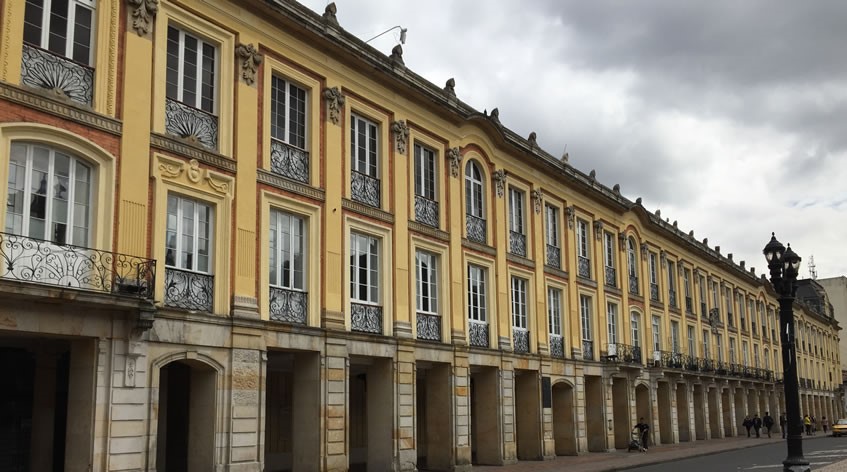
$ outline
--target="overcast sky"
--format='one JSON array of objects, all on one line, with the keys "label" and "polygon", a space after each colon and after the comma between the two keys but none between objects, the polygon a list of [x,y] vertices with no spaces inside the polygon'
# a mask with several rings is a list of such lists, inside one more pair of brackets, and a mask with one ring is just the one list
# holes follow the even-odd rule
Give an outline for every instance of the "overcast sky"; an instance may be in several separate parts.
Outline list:
[{"label": "overcast sky", "polygon": [[[499,108],[501,122],[524,137],[536,130],[540,147],[559,157],[566,145],[571,164],[586,173],[595,168],[598,180],[610,187],[619,182],[623,194],[633,200],[640,196],[647,210],[661,209],[663,216],[703,240],[762,272],[767,268],[761,250],[773,232],[803,258],[801,277],[809,277],[809,258],[813,255],[819,278],[847,275],[847,2],[839,0],[810,2],[713,0],[697,2],[664,1],[464,0],[458,1],[336,0],[340,25],[364,41],[398,23],[409,30],[403,58],[409,68],[439,86],[454,76],[458,97],[478,110]],[[397,30],[369,43],[387,54],[400,38]],[[305,0],[305,5],[322,14],[327,0]]]}]

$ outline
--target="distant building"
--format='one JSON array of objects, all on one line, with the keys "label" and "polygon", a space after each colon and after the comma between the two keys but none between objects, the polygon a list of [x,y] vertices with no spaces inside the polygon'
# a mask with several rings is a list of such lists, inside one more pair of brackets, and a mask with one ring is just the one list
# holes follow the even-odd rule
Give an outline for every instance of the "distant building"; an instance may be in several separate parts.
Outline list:
[{"label": "distant building", "polygon": [[[834,314],[835,319],[843,326],[847,323],[847,277],[843,276],[836,277],[817,279],[817,281],[826,292]],[[839,343],[840,356],[841,362],[841,370],[847,376],[847,337],[842,337]]]},{"label": "distant building", "polygon": [[[333,3],[322,16],[292,1],[27,0],[2,2],[0,66],[0,176],[7,202],[0,206],[0,362],[5,374],[0,396],[0,468],[5,470],[128,471],[344,471],[469,470],[473,464],[504,464],[570,454],[626,448],[638,417],[650,422],[653,443],[701,441],[737,435],[745,415],[783,412],[782,360],[775,293],[758,273],[613,188],[539,148],[534,133],[525,139],[502,125],[497,110],[479,112],[457,98],[454,81],[438,87],[405,67],[399,46],[387,57],[338,26]],[[814,284],[808,284],[795,307],[802,411],[832,418],[844,414],[838,395],[838,328]],[[761,244],[768,243],[769,228],[761,228]],[[545,93],[516,87],[513,93]]]}]

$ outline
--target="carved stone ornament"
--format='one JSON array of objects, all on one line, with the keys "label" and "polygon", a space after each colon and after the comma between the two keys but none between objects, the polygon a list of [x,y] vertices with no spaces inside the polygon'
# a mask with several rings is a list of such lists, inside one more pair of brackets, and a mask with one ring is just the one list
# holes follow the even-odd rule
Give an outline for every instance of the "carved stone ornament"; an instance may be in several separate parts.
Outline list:
[{"label": "carved stone ornament", "polygon": [[530,148],[534,151],[538,149],[537,139],[537,135],[534,131],[529,134],[528,141]]},{"label": "carved stone ornament", "polygon": [[496,125],[498,126],[502,126],[499,117],[499,110],[498,108],[494,108],[491,112],[490,116],[489,117],[492,122]]},{"label": "carved stone ornament", "polygon": [[126,0],[132,10],[132,27],[139,36],[145,36],[151,32],[155,17],[158,11],[159,0]]},{"label": "carved stone ornament", "polygon": [[700,276],[700,270],[696,268],[695,268],[693,272],[693,275],[695,279],[695,281],[699,280]]},{"label": "carved stone ornament", "polygon": [[595,237],[597,240],[601,240],[604,224],[601,220],[595,220],[593,224],[594,231]]},{"label": "carved stone ornament", "polygon": [[444,93],[448,96],[454,98],[456,97],[455,88],[455,78],[451,78],[446,81],[445,87],[443,89]]},{"label": "carved stone ornament", "polygon": [[678,263],[677,270],[678,268],[678,276],[682,277],[684,274],[684,266],[682,261],[681,259]]},{"label": "carved stone ornament", "polygon": [[621,232],[618,234],[619,244],[622,250],[625,246],[627,241],[627,236],[625,232]]},{"label": "carved stone ornament", "polygon": [[392,48],[391,54],[389,58],[394,65],[405,66],[404,61],[402,56],[403,52],[402,45],[398,44]]},{"label": "carved stone ornament", "polygon": [[409,128],[404,120],[397,120],[392,123],[391,128],[395,141],[397,151],[402,154],[406,154],[408,145],[409,132]]},{"label": "carved stone ornament", "polygon": [[535,189],[531,191],[531,196],[534,205],[534,209],[536,213],[541,213],[543,202],[543,193],[541,189]]},{"label": "carved stone ornament", "polygon": [[187,172],[187,176],[190,181],[194,183],[198,183],[201,178],[201,171],[199,161],[195,159],[191,159],[189,162],[189,167]]},{"label": "carved stone ornament", "polygon": [[337,7],[334,1],[326,6],[325,10],[322,16],[325,23],[332,26],[338,27],[339,25],[337,18]]},{"label": "carved stone ornament", "polygon": [[249,85],[253,85],[255,82],[258,66],[263,62],[263,55],[257,50],[253,44],[239,44],[236,48],[236,55],[241,61],[241,75],[243,80]]},{"label": "carved stone ornament", "polygon": [[575,209],[573,205],[565,208],[565,213],[568,223],[568,227],[573,230],[575,219]]},{"label": "carved stone ornament", "polygon": [[323,94],[325,100],[327,104],[329,118],[332,123],[337,125],[340,121],[341,111],[345,103],[345,97],[337,86],[330,88],[324,89]]},{"label": "carved stone ornament", "polygon": [[646,242],[642,243],[640,247],[641,251],[642,259],[647,260],[648,255],[649,251],[649,247]]},{"label": "carved stone ornament", "polygon": [[666,257],[666,253],[664,250],[660,250],[660,260],[663,265],[665,264],[667,256]]},{"label": "carved stone ornament", "polygon": [[454,147],[447,150],[447,157],[450,162],[451,173],[454,178],[458,178],[460,173],[461,160],[461,156],[459,147]]},{"label": "carved stone ornament", "polygon": [[498,169],[493,174],[493,178],[495,182],[496,188],[496,192],[498,197],[503,197],[505,193],[505,184],[507,177],[507,172],[503,169]]}]

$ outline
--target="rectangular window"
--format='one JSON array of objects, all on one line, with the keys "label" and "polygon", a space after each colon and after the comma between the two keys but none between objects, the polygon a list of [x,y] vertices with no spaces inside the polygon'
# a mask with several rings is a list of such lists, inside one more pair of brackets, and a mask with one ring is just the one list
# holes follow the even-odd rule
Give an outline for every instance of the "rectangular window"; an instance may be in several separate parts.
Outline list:
[{"label": "rectangular window", "polygon": [[723,362],[723,354],[722,335],[720,334],[716,334],[715,337],[716,345],[717,357],[717,361],[719,362]]},{"label": "rectangular window", "polygon": [[415,195],[420,196],[432,201],[436,201],[435,151],[416,143],[414,147],[415,153]]},{"label": "rectangular window", "polygon": [[706,297],[706,277],[701,275],[699,278],[699,299],[701,311],[701,316],[705,317],[708,316],[708,313]]},{"label": "rectangular window", "polygon": [[660,318],[657,316],[652,316],[652,327],[653,345],[654,351],[661,351],[661,339]]},{"label": "rectangular window", "polygon": [[712,290],[712,307],[715,308],[720,308],[719,297],[718,289],[719,285],[718,281],[714,281],[711,286]]},{"label": "rectangular window", "polygon": [[608,342],[611,346],[617,344],[617,329],[618,309],[618,305],[613,303],[608,302],[607,305],[607,320]]},{"label": "rectangular window", "polygon": [[640,347],[640,318],[639,314],[635,312],[631,312],[631,317],[630,321],[631,325],[631,331],[632,343],[634,347]]},{"label": "rectangular window", "polygon": [[417,300],[417,311],[422,313],[435,314],[438,312],[437,267],[437,256],[429,252],[418,250],[416,254]]},{"label": "rectangular window", "polygon": [[270,247],[269,254],[270,284],[276,287],[297,290],[305,290],[305,274],[304,259],[306,252],[306,226],[303,218],[273,208],[270,213],[270,232],[269,237]]},{"label": "rectangular window", "polygon": [[509,188],[510,220],[510,230],[515,233],[521,234],[525,234],[524,223],[524,193],[512,187]]},{"label": "rectangular window", "polygon": [[24,28],[24,41],[29,44],[47,50],[87,66],[93,65],[93,45],[96,1],[92,0],[27,0],[25,5]]},{"label": "rectangular window", "polygon": [[610,268],[615,268],[615,249],[614,238],[611,232],[604,232],[604,261],[605,267]]},{"label": "rectangular window", "polygon": [[486,309],[486,270],[479,266],[471,264],[468,267],[468,307],[469,319],[476,321],[487,322]]},{"label": "rectangular window", "polygon": [[658,266],[657,261],[658,257],[656,253],[650,252],[649,255],[649,265],[648,263],[649,270],[650,284],[658,284]]},{"label": "rectangular window", "polygon": [[711,358],[710,351],[710,334],[708,330],[703,330],[703,356],[706,360]]},{"label": "rectangular window", "polygon": [[690,357],[696,357],[696,344],[695,327],[692,325],[687,325],[688,353]]},{"label": "rectangular window", "polygon": [[379,240],[369,235],[357,233],[351,233],[350,266],[351,299],[358,303],[379,304]]},{"label": "rectangular window", "polygon": [[746,330],[747,328],[747,323],[745,305],[745,301],[743,296],[739,296],[738,300],[738,304],[740,323],[740,328]]},{"label": "rectangular window", "polygon": [[680,343],[680,338],[679,323],[676,321],[671,321],[671,345],[673,353],[679,353],[681,348]]},{"label": "rectangular window", "polygon": [[583,220],[577,219],[577,255],[584,258],[589,259],[589,245],[588,238],[587,223]]},{"label": "rectangular window", "polygon": [[559,235],[560,231],[559,226],[559,211],[556,207],[545,205],[546,241],[547,247],[545,261],[546,265],[556,268],[561,268],[561,259],[560,240]]},{"label": "rectangular window", "polygon": [[591,317],[591,297],[584,295],[580,295],[580,309],[581,331],[583,341],[593,341]]},{"label": "rectangular window", "polygon": [[548,288],[548,302],[547,306],[548,310],[548,321],[550,334],[562,336],[561,321],[561,313],[562,309],[561,305],[562,295],[562,291],[554,288]]},{"label": "rectangular window", "polygon": [[166,266],[186,270],[203,273],[211,273],[213,210],[209,205],[186,197],[168,194],[166,241]]},{"label": "rectangular window", "polygon": [[729,361],[732,365],[736,363],[736,351],[735,353],[736,345],[736,339],[730,336],[729,341]]},{"label": "rectangular window", "polygon": [[760,363],[759,365],[760,360],[759,355],[759,346],[754,344],[753,349],[753,360],[754,362],[753,367],[755,368],[759,368]]},{"label": "rectangular window", "polygon": [[517,277],[512,277],[511,280],[512,304],[512,309],[513,327],[527,329],[527,282],[525,279]]},{"label": "rectangular window", "polygon": [[378,128],[376,124],[356,114],[351,114],[351,147],[352,165],[353,171],[374,178],[378,178]]},{"label": "rectangular window", "polygon": [[300,149],[306,149],[306,113],[307,91],[288,81],[275,75],[271,78],[271,137],[275,139]]},{"label": "rectangular window", "polygon": [[217,47],[193,35],[169,25],[167,35],[166,95],[171,99],[212,114],[216,114],[217,65],[219,52]]}]

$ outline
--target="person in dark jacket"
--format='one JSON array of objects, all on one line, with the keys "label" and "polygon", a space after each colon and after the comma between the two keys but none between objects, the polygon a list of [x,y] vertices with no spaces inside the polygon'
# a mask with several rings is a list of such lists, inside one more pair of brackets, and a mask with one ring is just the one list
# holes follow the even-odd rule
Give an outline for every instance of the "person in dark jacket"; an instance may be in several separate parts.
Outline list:
[{"label": "person in dark jacket", "polygon": [[641,440],[641,446],[645,451],[648,449],[649,425],[645,421],[643,417],[641,417],[638,424],[636,426],[640,432]]},{"label": "person in dark jacket", "polygon": [[748,414],[744,419],[742,424],[745,429],[746,427],[747,433],[747,437],[751,437],[751,429],[753,425],[751,417]]},{"label": "person in dark jacket", "polygon": [[785,439],[787,435],[787,420],[785,415],[784,413],[780,415],[779,419],[779,423],[782,434],[782,438]]},{"label": "person in dark jacket", "polygon": [[765,428],[766,428],[767,432],[769,438],[771,438],[771,430],[774,424],[774,420],[769,414],[769,412],[766,412],[764,418],[763,416],[762,423]]},{"label": "person in dark jacket", "polygon": [[755,429],[756,437],[759,438],[760,436],[760,430],[762,426],[762,419],[756,414],[753,419],[753,428]]}]

